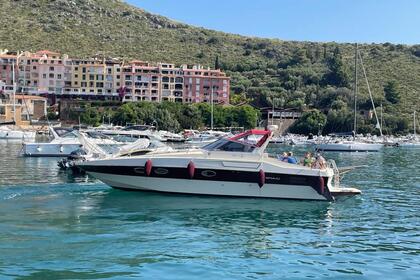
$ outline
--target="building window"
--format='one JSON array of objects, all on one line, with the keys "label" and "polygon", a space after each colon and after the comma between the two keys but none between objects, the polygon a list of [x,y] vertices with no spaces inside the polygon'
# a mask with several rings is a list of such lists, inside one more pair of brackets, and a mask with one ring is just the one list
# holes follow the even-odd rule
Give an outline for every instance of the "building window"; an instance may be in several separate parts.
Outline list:
[{"label": "building window", "polygon": [[49,69],[50,71],[54,71],[54,67],[50,67]]},{"label": "building window", "polygon": [[47,77],[46,73],[44,73],[43,76],[44,79],[48,78]]},{"label": "building window", "polygon": [[57,74],[57,79],[62,79],[62,75],[61,74]]}]

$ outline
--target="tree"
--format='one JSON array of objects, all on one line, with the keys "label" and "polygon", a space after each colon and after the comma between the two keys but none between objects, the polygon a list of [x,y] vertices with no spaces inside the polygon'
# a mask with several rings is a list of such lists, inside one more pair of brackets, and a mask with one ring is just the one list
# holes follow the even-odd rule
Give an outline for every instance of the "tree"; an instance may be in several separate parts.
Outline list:
[{"label": "tree", "polygon": [[237,108],[237,116],[236,123],[240,126],[242,126],[246,129],[254,128],[256,125],[257,121],[259,117],[259,110],[258,110],[254,108],[249,105],[244,105],[246,106],[241,106]]},{"label": "tree", "polygon": [[218,69],[220,69],[219,58],[218,54],[215,59],[215,67],[216,71]]},{"label": "tree", "polygon": [[98,110],[89,106],[87,107],[86,107],[84,112],[80,115],[80,119],[82,123],[88,125],[97,126],[99,125],[101,120],[101,116],[98,111]]},{"label": "tree", "polygon": [[323,81],[324,79],[324,84],[328,85],[332,85],[338,87],[346,87],[349,85],[349,81],[348,74],[345,68],[342,60],[341,53],[338,47],[334,50],[333,56],[332,56],[327,59],[327,66],[329,70],[324,76]]},{"label": "tree", "polygon": [[311,111],[305,112],[297,122],[292,126],[290,130],[292,133],[305,134],[310,134],[308,133],[316,134],[322,130],[326,123],[327,118],[326,117],[323,113],[317,110],[313,110]]},{"label": "tree", "polygon": [[393,104],[395,104],[399,103],[401,97],[398,89],[398,85],[396,81],[392,80],[386,83],[384,87],[384,91],[386,100]]}]

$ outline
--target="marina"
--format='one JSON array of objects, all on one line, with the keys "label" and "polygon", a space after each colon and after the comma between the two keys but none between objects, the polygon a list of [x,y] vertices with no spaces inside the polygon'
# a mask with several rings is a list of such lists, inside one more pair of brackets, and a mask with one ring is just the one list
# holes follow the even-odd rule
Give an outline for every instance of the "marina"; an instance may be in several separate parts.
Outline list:
[{"label": "marina", "polygon": [[215,1],[65,0],[0,0],[0,280],[156,279],[161,280],[276,280],[281,279],[420,280],[420,86],[419,1],[366,0],[344,1]]},{"label": "marina", "polygon": [[[135,277],[169,279],[172,271],[176,269],[177,277],[186,279],[205,270],[209,279],[234,279],[251,277],[280,278],[293,274],[295,278],[318,277],[343,278],[363,275],[364,279],[376,279],[378,274],[387,274],[393,279],[418,279],[418,213],[420,204],[419,187],[419,165],[420,149],[386,148],[377,153],[325,153],[326,157],[335,160],[339,166],[367,164],[369,168],[358,168],[341,178],[344,185],[359,186],[363,195],[332,203],[328,202],[298,201],[245,198],[225,198],[118,191],[89,176],[74,176],[59,169],[56,158],[20,157],[21,143],[2,141],[0,145],[0,193],[3,214],[0,218],[1,230],[1,270],[5,279],[23,277],[48,279],[67,278],[101,278],[120,279]],[[271,154],[290,149],[299,157],[307,150],[304,146],[270,145],[267,149]],[[25,260],[21,258],[21,252],[26,252]]]}]

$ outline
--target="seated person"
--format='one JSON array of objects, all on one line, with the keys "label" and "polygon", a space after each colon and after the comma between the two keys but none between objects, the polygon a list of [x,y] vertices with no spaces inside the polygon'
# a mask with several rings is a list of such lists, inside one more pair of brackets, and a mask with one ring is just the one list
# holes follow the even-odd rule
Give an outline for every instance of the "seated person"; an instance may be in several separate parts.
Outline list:
[{"label": "seated person", "polygon": [[302,161],[302,165],[307,167],[311,167],[314,161],[314,160],[311,153],[310,152],[306,152],[305,155],[304,159]]},{"label": "seated person", "polygon": [[317,169],[325,169],[327,166],[326,161],[323,156],[319,153],[317,153],[316,158],[312,165],[312,168]]},{"label": "seated person", "polygon": [[293,157],[293,153],[291,152],[289,152],[287,158],[287,162],[291,164],[296,164],[298,163],[295,157]]},{"label": "seated person", "polygon": [[279,154],[277,158],[279,158],[277,159],[284,162],[288,162],[288,154],[285,152],[283,152],[281,156]]}]

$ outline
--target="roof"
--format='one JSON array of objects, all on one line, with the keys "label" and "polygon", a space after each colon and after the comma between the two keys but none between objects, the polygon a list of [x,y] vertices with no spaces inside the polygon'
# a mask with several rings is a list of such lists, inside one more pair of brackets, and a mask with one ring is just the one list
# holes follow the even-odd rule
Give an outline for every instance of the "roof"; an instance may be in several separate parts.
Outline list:
[{"label": "roof", "polygon": [[15,97],[17,99],[22,99],[37,100],[48,100],[44,97],[31,95],[22,95],[16,94]]},{"label": "roof", "polygon": [[42,55],[46,54],[44,55],[60,55],[60,53],[55,52],[47,50],[43,50],[36,52],[36,54]]},{"label": "roof", "polygon": [[18,56],[16,55],[4,54],[0,54],[0,58],[15,58]]}]

